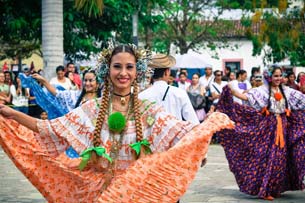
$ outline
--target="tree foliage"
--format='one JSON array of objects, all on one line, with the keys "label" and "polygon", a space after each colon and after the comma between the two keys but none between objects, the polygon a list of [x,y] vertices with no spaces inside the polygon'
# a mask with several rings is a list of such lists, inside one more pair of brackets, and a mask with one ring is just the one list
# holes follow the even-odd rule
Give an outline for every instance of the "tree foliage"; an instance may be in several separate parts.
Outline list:
[{"label": "tree foliage", "polygon": [[[263,53],[265,63],[272,63],[279,62],[285,59],[289,59],[292,65],[298,65],[303,66],[305,65],[304,56],[305,37],[304,16],[304,7],[289,7],[293,1],[285,0],[270,0],[252,1],[252,5],[246,0],[241,1],[231,0],[220,0],[228,8],[232,8],[236,5],[241,8],[251,10],[253,11],[254,15],[250,16],[244,16],[241,21],[243,25],[247,30],[247,37],[252,40],[253,48],[253,55],[259,55]],[[259,31],[255,31],[252,27],[254,25],[258,25]]]},{"label": "tree foliage", "polygon": [[39,50],[41,42],[41,13],[40,15],[41,6],[40,1],[31,0],[17,1],[5,0],[1,1],[0,11],[1,15],[0,16],[1,27],[0,32],[0,59],[17,57],[17,56],[22,58],[30,56],[34,51]]},{"label": "tree foliage", "polygon": [[226,42],[226,38],[224,36],[226,31],[232,24],[231,22],[219,19],[219,17],[223,11],[221,7],[215,7],[215,1],[211,0],[168,0],[161,3],[155,12],[158,13],[165,19],[161,22],[155,28],[154,32],[159,34],[154,37],[154,46],[167,52],[171,43],[172,43],[178,47],[181,54],[186,53],[191,49],[196,50],[203,46],[207,46],[211,48],[215,48],[215,42]]}]

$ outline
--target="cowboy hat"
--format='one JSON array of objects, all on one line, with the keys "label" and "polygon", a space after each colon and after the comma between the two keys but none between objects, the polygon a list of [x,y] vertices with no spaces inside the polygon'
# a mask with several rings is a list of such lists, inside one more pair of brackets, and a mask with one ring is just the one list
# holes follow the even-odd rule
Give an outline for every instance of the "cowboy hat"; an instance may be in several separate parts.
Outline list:
[{"label": "cowboy hat", "polygon": [[176,61],[174,57],[170,55],[161,54],[157,54],[153,56],[149,64],[148,63],[149,67],[154,68],[169,68],[173,67],[176,63]]}]

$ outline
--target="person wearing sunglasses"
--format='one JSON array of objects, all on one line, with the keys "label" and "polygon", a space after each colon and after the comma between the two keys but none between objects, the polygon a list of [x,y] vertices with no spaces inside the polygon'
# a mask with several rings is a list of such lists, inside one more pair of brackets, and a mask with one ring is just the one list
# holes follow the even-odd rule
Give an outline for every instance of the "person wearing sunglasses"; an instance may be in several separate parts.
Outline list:
[{"label": "person wearing sunglasses", "polygon": [[227,83],[226,81],[222,81],[222,75],[223,77],[222,71],[218,70],[214,71],[214,82],[211,83],[210,86],[213,102],[213,106],[216,106],[220,97],[220,96],[222,92],[223,87],[227,85]]},{"label": "person wearing sunglasses", "polygon": [[[150,202],[154,203],[165,202],[176,202],[185,192],[198,170],[202,159],[206,154],[211,137],[215,132],[222,129],[235,127],[232,121],[223,113],[215,112],[203,122],[197,125],[187,121],[181,121],[165,111],[161,106],[147,100],[138,99],[139,89],[138,81],[144,80],[150,53],[133,45],[120,45],[102,50],[99,62],[99,75],[104,81],[102,97],[95,100],[90,100],[67,114],[56,119],[48,120],[35,119],[27,115],[0,104],[0,139],[0,145],[18,167],[32,183],[44,196],[48,202]],[[78,167],[71,167],[56,157],[71,145],[81,154]]]}]

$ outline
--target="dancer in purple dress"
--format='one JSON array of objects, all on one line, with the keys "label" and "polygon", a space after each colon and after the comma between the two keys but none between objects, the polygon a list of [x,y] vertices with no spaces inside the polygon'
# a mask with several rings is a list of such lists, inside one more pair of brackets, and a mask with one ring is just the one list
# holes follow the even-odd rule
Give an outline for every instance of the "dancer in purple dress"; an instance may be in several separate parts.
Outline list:
[{"label": "dancer in purple dress", "polygon": [[[265,85],[251,89],[248,93],[242,94],[235,91],[228,87],[224,88],[223,93],[217,107],[219,111],[227,114],[236,124],[235,130],[225,130],[217,134],[224,149],[229,163],[230,169],[234,174],[238,185],[242,192],[268,200],[272,200],[277,197],[282,193],[289,190],[304,190],[304,185],[303,181],[305,172],[305,95],[298,91],[282,85],[282,70],[278,67],[274,67],[264,72],[264,77],[267,81]],[[245,101],[246,105],[242,105],[233,102],[233,95]]]}]

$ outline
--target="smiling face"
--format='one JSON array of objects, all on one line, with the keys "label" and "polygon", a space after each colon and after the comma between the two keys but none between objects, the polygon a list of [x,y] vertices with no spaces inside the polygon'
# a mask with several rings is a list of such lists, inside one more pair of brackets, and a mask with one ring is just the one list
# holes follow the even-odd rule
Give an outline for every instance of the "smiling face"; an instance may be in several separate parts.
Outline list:
[{"label": "smiling face", "polygon": [[87,93],[91,93],[96,91],[98,87],[98,82],[97,84],[96,76],[95,74],[91,72],[87,72],[84,76],[83,83],[83,87],[86,91]]},{"label": "smiling face", "polygon": [[272,83],[271,81],[272,86],[276,87],[280,85],[282,81],[282,71],[279,69],[277,69],[273,72],[272,77]]},{"label": "smiling face", "polygon": [[113,85],[114,92],[123,95],[127,94],[130,92],[131,86],[133,82],[136,78],[136,60],[135,56],[130,53],[126,52],[121,52],[112,56],[110,66],[110,72],[109,70],[110,79]]}]

